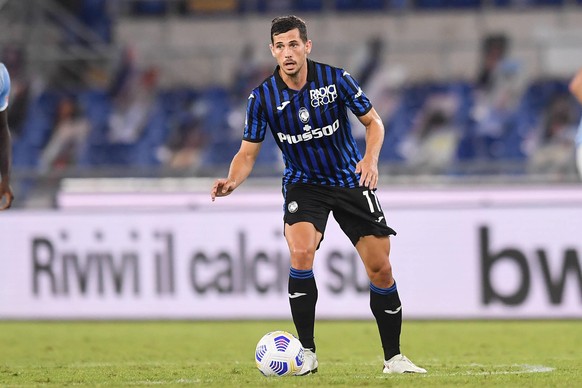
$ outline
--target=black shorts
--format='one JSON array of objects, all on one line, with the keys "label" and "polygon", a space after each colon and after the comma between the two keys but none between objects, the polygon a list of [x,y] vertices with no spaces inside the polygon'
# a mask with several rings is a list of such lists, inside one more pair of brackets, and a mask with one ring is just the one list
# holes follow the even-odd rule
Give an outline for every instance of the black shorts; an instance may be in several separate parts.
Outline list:
[{"label": "black shorts", "polygon": [[371,190],[365,187],[349,188],[299,183],[286,185],[284,223],[291,225],[298,222],[308,222],[314,225],[316,229],[324,235],[328,217],[331,212],[341,228],[355,246],[361,237],[370,235],[383,236],[396,235],[395,231],[387,225],[385,217],[376,195],[376,190]]}]

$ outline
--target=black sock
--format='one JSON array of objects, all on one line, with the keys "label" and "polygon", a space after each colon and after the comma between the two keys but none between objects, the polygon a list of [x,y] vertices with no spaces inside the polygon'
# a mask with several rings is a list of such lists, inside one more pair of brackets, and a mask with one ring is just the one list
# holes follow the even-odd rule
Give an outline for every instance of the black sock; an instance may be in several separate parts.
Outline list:
[{"label": "black sock", "polygon": [[290,273],[288,287],[290,306],[294,324],[296,328],[299,339],[304,348],[308,348],[315,352],[314,332],[315,316],[315,308],[318,296],[318,293],[314,276],[312,270],[297,270],[290,267]]},{"label": "black sock", "polygon": [[400,353],[400,338],[402,322],[402,313],[401,304],[395,282],[391,288],[379,288],[370,283],[370,307],[376,320],[380,335],[385,360],[388,360],[395,355]]}]

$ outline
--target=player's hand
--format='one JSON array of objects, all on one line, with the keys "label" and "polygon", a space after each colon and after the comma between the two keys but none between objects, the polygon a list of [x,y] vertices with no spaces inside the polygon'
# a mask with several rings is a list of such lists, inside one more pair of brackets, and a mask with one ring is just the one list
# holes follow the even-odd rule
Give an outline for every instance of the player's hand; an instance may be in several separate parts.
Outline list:
[{"label": "player's hand", "polygon": [[355,172],[361,175],[359,183],[360,186],[364,186],[370,189],[377,189],[378,179],[379,174],[378,171],[377,160],[370,158],[364,157],[361,161],[357,163]]},{"label": "player's hand", "polygon": [[233,192],[236,187],[236,182],[232,180],[228,179],[217,179],[214,183],[211,192],[211,198],[214,202],[216,197],[221,197],[226,196]]},{"label": "player's hand", "polygon": [[14,197],[12,190],[10,186],[4,182],[0,182],[0,211],[3,210],[10,208]]}]

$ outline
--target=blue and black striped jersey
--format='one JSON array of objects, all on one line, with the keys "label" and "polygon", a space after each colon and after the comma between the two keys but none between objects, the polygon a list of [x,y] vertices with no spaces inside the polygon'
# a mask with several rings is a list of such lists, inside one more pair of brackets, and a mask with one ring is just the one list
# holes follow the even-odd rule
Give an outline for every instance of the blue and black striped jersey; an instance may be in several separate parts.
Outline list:
[{"label": "blue and black striped jersey", "polygon": [[352,134],[347,111],[348,107],[356,116],[361,116],[370,111],[372,105],[357,83],[350,74],[342,69],[308,60],[307,84],[299,91],[291,90],[281,79],[278,66],[272,75],[252,91],[248,99],[243,139],[252,142],[263,142],[268,125],[283,155],[285,166],[282,186],[292,183],[308,183],[347,187],[358,187],[360,176],[354,172],[356,165],[362,158]]}]

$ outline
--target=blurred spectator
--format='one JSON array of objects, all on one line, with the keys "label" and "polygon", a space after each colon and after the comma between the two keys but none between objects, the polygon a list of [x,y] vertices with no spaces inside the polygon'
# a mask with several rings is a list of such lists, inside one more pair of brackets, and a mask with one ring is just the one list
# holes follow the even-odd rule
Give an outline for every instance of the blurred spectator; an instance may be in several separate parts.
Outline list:
[{"label": "blurred spectator", "polygon": [[160,155],[162,160],[165,165],[173,169],[187,169],[197,165],[203,148],[207,141],[201,128],[201,123],[200,119],[193,116],[188,116],[179,122],[171,133],[167,142],[161,149]]},{"label": "blurred spectator", "polygon": [[366,43],[366,51],[364,54],[364,59],[356,75],[356,77],[362,89],[366,90],[369,84],[369,80],[373,78],[376,73],[381,67],[383,61],[384,47],[384,42],[380,36],[372,36]]},{"label": "blurred spectator", "polygon": [[89,133],[90,126],[87,118],[83,116],[78,103],[73,97],[65,97],[59,102],[56,120],[53,133],[47,145],[44,149],[41,156],[40,165],[41,171],[49,171],[55,169],[61,169],[69,167],[75,164],[79,158],[81,152],[83,152],[87,137]]},{"label": "blurred spectator", "polygon": [[108,94],[111,98],[115,98],[122,93],[126,90],[124,89],[131,88],[130,81],[135,75],[136,71],[136,54],[134,49],[130,46],[124,46],[122,49],[117,62],[114,66],[114,72],[109,83],[108,90]]},{"label": "blurred spectator", "polygon": [[500,157],[500,142],[507,128],[508,122],[516,108],[523,93],[525,81],[525,74],[521,64],[509,56],[509,38],[502,34],[485,37],[483,44],[481,67],[476,82],[476,92],[474,105],[471,115],[475,123],[475,131],[479,145],[476,156],[477,158],[494,159]]},{"label": "blurred spectator", "polygon": [[574,141],[577,124],[571,99],[567,94],[559,94],[552,99],[544,114],[543,124],[542,128],[538,131],[538,137],[534,140],[533,151],[530,155],[528,161],[528,172],[538,174],[557,174],[564,175],[571,174],[575,169],[575,152]]},{"label": "blurred spectator", "polygon": [[159,72],[157,68],[153,67],[149,67],[144,71],[137,74],[134,78],[127,81],[129,83],[113,98],[113,109],[108,122],[109,126],[108,139],[110,143],[117,143],[130,144],[136,142],[141,134],[146,124],[149,115],[155,102],[157,90]]},{"label": "blurred spectator", "polygon": [[459,135],[459,129],[455,124],[455,115],[459,107],[458,97],[451,93],[437,93],[428,97],[422,109],[417,116],[410,134],[401,145],[401,152],[405,157],[407,165],[413,173],[430,174],[444,174],[449,170],[454,159]]},{"label": "blurred spectator", "polygon": [[[388,65],[385,60],[386,52],[386,44],[381,36],[373,36],[368,39],[366,44],[360,53],[355,55],[358,63],[354,67],[358,69],[356,78],[382,119],[386,124],[390,123],[392,117],[401,101],[402,88],[407,80],[407,73],[404,67],[392,64]],[[350,122],[352,125],[353,134],[358,142],[363,143],[365,135],[365,128],[362,127],[356,117],[350,115]],[[384,146],[388,146],[385,142]]]},{"label": "blurred spectator", "polygon": [[495,76],[494,75],[500,63],[504,61],[507,55],[509,47],[509,38],[503,34],[491,34],[482,40],[480,68],[477,79],[476,86],[480,89],[488,91],[493,88],[495,82],[494,80]]}]

